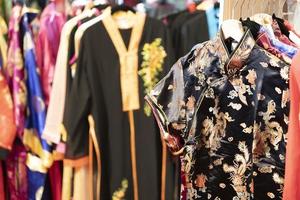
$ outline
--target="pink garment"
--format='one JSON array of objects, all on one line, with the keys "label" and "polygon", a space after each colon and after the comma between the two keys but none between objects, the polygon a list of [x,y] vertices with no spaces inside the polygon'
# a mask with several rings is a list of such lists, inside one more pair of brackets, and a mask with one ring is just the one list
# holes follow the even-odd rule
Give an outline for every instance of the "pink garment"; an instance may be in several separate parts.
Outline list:
[{"label": "pink garment", "polygon": [[27,155],[25,148],[22,144],[19,143],[15,143],[8,157],[5,162],[6,162],[7,175],[8,179],[8,191],[9,189],[10,200],[28,200],[28,185],[26,161],[26,153]]},{"label": "pink garment", "polygon": [[7,66],[4,66],[4,71],[7,82],[12,95],[13,105],[14,120],[16,125],[18,137],[17,141],[13,146],[12,150],[5,161],[6,164],[8,189],[10,194],[10,200],[27,200],[28,198],[27,178],[26,163],[26,151],[24,147],[20,141],[22,138],[24,132],[27,95],[24,66],[22,53],[20,43],[20,27],[19,27],[21,16],[22,7],[18,5],[13,7],[9,23],[9,32],[8,39],[9,37],[8,51]]},{"label": "pink garment", "polygon": [[[40,28],[36,43],[36,49],[37,63],[40,70],[41,80],[43,93],[46,106],[48,107],[54,74],[55,67],[57,56],[60,40],[60,36],[63,26],[66,21],[66,15],[62,12],[58,11],[61,7],[63,1],[56,1],[49,4],[44,10],[41,16],[40,23]],[[61,200],[62,186],[62,176],[60,166],[58,162],[54,162],[54,163],[49,170],[50,183],[53,200]]]},{"label": "pink garment", "polygon": [[52,2],[45,8],[41,16],[40,24],[40,28],[38,36],[36,43],[36,50],[37,60],[38,66],[40,70],[41,78],[43,93],[46,105],[48,106],[49,102],[50,95],[52,82],[53,82],[54,72],[57,55],[60,39],[60,35],[63,26],[66,21],[66,17],[64,13],[57,10],[57,3]]},{"label": "pink garment", "polygon": [[282,33],[278,24],[276,20],[273,20],[272,25],[273,30],[275,35],[278,40],[286,44],[297,48],[297,45],[296,45],[291,41],[290,40],[288,37],[283,34]]},{"label": "pink garment", "polygon": [[283,200],[299,200],[300,198],[300,149],[299,147],[300,143],[300,124],[299,120],[300,108],[300,81],[299,77],[300,73],[300,51],[294,58],[292,62],[290,74],[290,90],[291,102],[288,135],[286,160],[285,173],[284,191]]}]

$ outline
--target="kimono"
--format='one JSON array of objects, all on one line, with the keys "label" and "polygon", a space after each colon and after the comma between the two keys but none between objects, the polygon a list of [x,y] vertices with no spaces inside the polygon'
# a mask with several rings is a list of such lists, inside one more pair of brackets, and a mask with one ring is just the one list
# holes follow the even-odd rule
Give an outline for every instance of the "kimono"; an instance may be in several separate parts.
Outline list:
[{"label": "kimono", "polygon": [[56,5],[53,1],[44,9],[41,16],[39,33],[37,38],[36,49],[37,61],[39,69],[41,74],[41,78],[43,93],[45,100],[47,107],[49,102],[51,87],[53,81],[55,65],[60,41],[60,35],[63,26],[66,20],[66,16],[62,13],[56,10]]},{"label": "kimono", "polygon": [[102,166],[94,167],[97,179],[101,181],[94,191],[99,190],[101,199],[152,199],[174,199],[174,166],[171,162],[171,157],[165,152],[165,147],[157,133],[158,129],[150,115],[150,108],[143,102],[143,97],[166,71],[169,64],[173,62],[172,49],[167,29],[160,21],[148,17],[140,13],[135,14],[136,25],[129,29],[118,29],[109,11],[102,20],[87,29],[82,36],[76,71],[65,106],[65,113],[63,122],[67,136],[66,149],[64,164],[71,166],[83,166],[90,162],[88,157],[91,145],[88,137],[94,137],[93,142],[98,163]]},{"label": "kimono", "polygon": [[37,67],[33,34],[32,35],[30,23],[37,16],[34,12],[25,11],[21,19],[20,29],[23,46],[24,69],[27,75],[26,82],[27,92],[27,109],[24,133],[22,141],[27,150],[27,154],[26,161],[28,177],[28,199],[41,199],[43,194],[47,170],[52,164],[53,160],[51,152],[51,147],[41,136],[45,124],[46,108],[44,101],[40,82],[40,78],[37,71]]},{"label": "kimono", "polygon": [[25,119],[25,114],[27,101],[26,97],[27,95],[27,91],[25,79],[25,75],[24,66],[21,47],[20,33],[20,29],[19,25],[21,18],[21,14],[22,6],[16,5],[12,10],[12,14],[9,23],[8,46],[7,61],[7,65],[3,67],[4,74],[8,84],[12,98],[14,107],[13,105],[14,122],[16,126],[17,132],[17,138],[10,153],[5,162],[7,171],[8,178],[8,188],[10,195],[10,200],[27,200],[28,198],[27,178],[26,161],[26,151],[24,145],[21,143],[24,131]]},{"label": "kimono", "polygon": [[146,97],[146,101],[150,104],[161,131],[161,135],[173,153],[180,156],[181,162],[181,192],[181,199],[253,199],[257,200],[282,199],[286,146],[286,135],[288,126],[289,106],[289,65],[257,46],[248,29],[235,49],[231,49],[229,43],[223,39],[222,31],[212,40],[195,46],[191,52],[177,61],[168,74],[155,87]]}]

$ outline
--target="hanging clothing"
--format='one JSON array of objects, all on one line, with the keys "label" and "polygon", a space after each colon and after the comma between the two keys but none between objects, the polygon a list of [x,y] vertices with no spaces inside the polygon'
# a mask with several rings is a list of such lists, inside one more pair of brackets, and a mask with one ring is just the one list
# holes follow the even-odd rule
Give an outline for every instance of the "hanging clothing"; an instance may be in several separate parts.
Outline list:
[{"label": "hanging clothing", "polygon": [[36,43],[36,50],[37,62],[40,72],[42,86],[45,102],[47,107],[49,103],[50,93],[51,89],[54,75],[55,65],[57,57],[58,50],[60,42],[60,36],[63,26],[66,21],[66,16],[61,12],[57,11],[55,2],[51,2],[43,11],[41,16],[40,23],[40,27],[39,32]]},{"label": "hanging clothing", "polygon": [[[88,115],[91,114],[95,124],[96,141],[100,144],[94,147],[100,151],[101,157],[101,199],[116,199],[120,198],[129,199],[159,199],[162,195],[160,191],[161,185],[162,147],[160,139],[156,133],[157,129],[152,119],[149,115],[149,110],[143,102],[142,98],[145,93],[166,70],[165,66],[172,62],[172,49],[167,30],[161,22],[137,13],[134,18],[136,22],[132,29],[118,29],[110,14],[97,23],[85,30],[81,40],[79,57],[77,63],[76,72],[66,104],[64,119],[64,124],[67,135],[67,145],[64,164],[74,166],[81,166],[88,163],[89,141],[88,129],[89,131]],[[166,188],[164,192],[165,199],[173,198],[174,190],[173,169],[169,159],[166,168]],[[127,94],[139,95],[129,102],[122,98]]]},{"label": "hanging clothing", "polygon": [[65,99],[67,94],[68,89],[66,77],[68,76],[69,71],[68,69],[69,65],[70,51],[72,43],[73,43],[74,35],[77,29],[78,22],[83,19],[89,16],[89,12],[85,12],[69,20],[63,27],[61,34],[60,45],[58,55],[61,55],[57,58],[54,77],[53,82],[53,88],[51,92],[51,98],[50,103],[48,109],[45,127],[43,134],[43,138],[50,142],[57,144],[60,142],[61,137],[63,116],[65,103]]},{"label": "hanging clothing", "polygon": [[186,10],[166,17],[167,24],[170,29],[172,36],[172,41],[175,52],[175,56],[177,59],[183,56],[190,51],[193,46],[201,42],[209,40],[210,36],[207,18],[206,11],[201,10],[197,10],[193,12]]},{"label": "hanging clothing", "polygon": [[22,141],[28,150],[26,161],[26,164],[28,168],[28,186],[29,194],[28,198],[31,199],[41,198],[43,193],[47,170],[52,164],[53,160],[51,152],[51,146],[43,139],[40,137],[44,128],[46,113],[46,108],[42,93],[40,78],[37,72],[37,67],[34,41],[30,23],[37,15],[37,13],[27,11],[25,7],[21,21],[21,36],[23,44],[24,70],[26,70],[27,77],[26,82],[26,86],[28,90],[27,101],[27,108],[25,128]]},{"label": "hanging clothing", "polygon": [[21,142],[24,131],[25,121],[25,115],[27,99],[26,100],[27,92],[25,78],[24,66],[21,48],[20,33],[20,28],[19,24],[21,19],[21,15],[22,7],[17,5],[12,8],[12,14],[9,23],[8,45],[7,62],[7,66],[3,66],[3,70],[12,96],[13,104],[14,122],[16,126],[17,130],[17,134],[18,138],[14,144],[11,152],[5,162],[7,171],[8,179],[8,188],[10,195],[10,200],[27,200],[28,198],[27,176],[26,163],[26,152],[25,148]]},{"label": "hanging clothing", "polygon": [[229,42],[224,40],[221,33],[213,40],[198,45],[186,56],[178,61],[171,70],[146,97],[146,101],[150,104],[161,130],[161,134],[174,154],[180,155],[182,166],[182,192],[181,199],[254,199],[258,200],[267,199],[278,199],[282,198],[284,176],[286,136],[289,112],[288,81],[289,65],[255,45],[255,42],[248,29],[235,49],[231,49]]},{"label": "hanging clothing", "polygon": [[288,133],[287,151],[285,171],[285,178],[284,183],[285,181],[284,194],[283,199],[285,200],[296,199],[300,199],[300,192],[298,187],[300,178],[299,175],[299,162],[300,158],[299,149],[299,140],[300,126],[299,122],[300,110],[300,105],[299,101],[300,97],[300,83],[298,78],[300,71],[299,72],[300,66],[300,54],[298,53],[294,58],[291,66],[290,79],[290,85],[291,107],[290,119]]}]

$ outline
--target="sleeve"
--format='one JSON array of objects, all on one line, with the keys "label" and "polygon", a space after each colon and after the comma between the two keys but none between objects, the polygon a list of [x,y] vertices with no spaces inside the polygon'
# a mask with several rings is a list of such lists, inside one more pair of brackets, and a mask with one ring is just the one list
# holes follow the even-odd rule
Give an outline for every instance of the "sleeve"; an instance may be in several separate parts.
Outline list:
[{"label": "sleeve", "polygon": [[171,152],[175,155],[179,154],[183,150],[184,144],[184,140],[185,136],[188,131],[188,121],[191,117],[195,109],[195,105],[196,99],[193,95],[193,86],[197,80],[193,77],[193,70],[194,65],[191,64],[194,58],[194,49],[188,55],[178,60],[173,66],[169,72],[154,88],[148,95],[146,95],[145,99],[150,106],[160,129],[161,136],[165,141]]},{"label": "sleeve", "polygon": [[90,115],[91,95],[90,88],[88,80],[87,69],[90,59],[87,57],[90,55],[85,45],[84,38],[82,38],[80,51],[77,63],[77,68],[75,76],[69,94],[66,98],[66,102],[63,123],[65,130],[65,134],[62,135],[67,135],[66,144],[66,150],[64,163],[74,167],[86,165],[88,161],[89,130],[88,117],[89,113]]}]

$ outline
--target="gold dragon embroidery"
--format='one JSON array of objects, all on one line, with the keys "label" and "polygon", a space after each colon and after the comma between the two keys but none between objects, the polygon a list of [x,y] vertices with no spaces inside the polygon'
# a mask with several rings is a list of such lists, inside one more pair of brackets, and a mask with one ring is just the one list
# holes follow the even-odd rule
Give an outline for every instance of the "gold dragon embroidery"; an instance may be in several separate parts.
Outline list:
[{"label": "gold dragon embroidery", "polygon": [[242,200],[246,200],[250,198],[250,195],[248,191],[247,193],[247,185],[245,173],[248,167],[250,167],[250,155],[247,146],[244,142],[239,142],[238,148],[243,153],[241,154],[236,154],[233,163],[233,165],[224,164],[223,167],[224,172],[229,173],[230,173],[230,179],[232,183],[232,186],[237,193],[238,198]]}]

